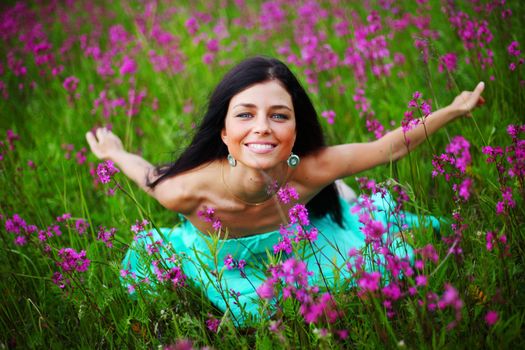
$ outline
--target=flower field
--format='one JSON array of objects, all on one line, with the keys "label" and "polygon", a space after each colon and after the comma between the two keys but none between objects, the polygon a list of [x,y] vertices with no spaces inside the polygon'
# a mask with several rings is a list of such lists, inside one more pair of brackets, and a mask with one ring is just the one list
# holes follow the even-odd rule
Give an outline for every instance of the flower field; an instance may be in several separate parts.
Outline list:
[{"label": "flower field", "polygon": [[[518,0],[412,1],[273,0],[201,0],[45,1],[11,1],[0,5],[0,116],[0,348],[100,348],[223,349],[238,348],[519,348],[525,345],[525,33],[525,4]],[[400,126],[406,131],[423,122],[430,113],[447,105],[463,90],[473,90],[479,81],[485,82],[484,104],[432,136],[401,160],[343,180],[359,194],[353,212],[360,221],[367,246],[342,253],[346,261],[332,270],[338,281],[333,285],[311,283],[312,266],[305,264],[301,252],[324,232],[308,228],[308,212],[303,205],[294,205],[287,218],[301,230],[282,229],[282,239],[258,267],[235,256],[235,252],[217,253],[221,223],[211,207],[199,213],[218,230],[210,233],[215,267],[193,261],[209,280],[197,281],[186,277],[181,262],[185,257],[160,240],[148,242],[142,254],[145,271],[141,278],[121,263],[132,242],[149,237],[147,233],[182,224],[176,212],[169,212],[125,177],[110,161],[102,162],[89,152],[85,132],[105,126],[121,137],[126,149],[156,164],[171,162],[187,146],[205,111],[209,94],[227,71],[243,59],[258,55],[276,57],[287,64],[309,93],[329,144],[372,141]],[[217,309],[200,289],[205,283],[218,284],[226,272],[248,279],[245,269],[257,270],[261,280],[252,282],[257,292],[257,315],[246,312],[241,320]],[[399,227],[395,240],[374,215],[374,198],[391,198],[390,214]],[[437,224],[408,228],[408,212],[419,218],[432,216]],[[292,187],[282,187],[277,194],[282,203],[298,200]],[[414,249],[411,257],[395,252],[394,241],[401,239]],[[222,291],[227,302],[240,303],[234,287]]]}]

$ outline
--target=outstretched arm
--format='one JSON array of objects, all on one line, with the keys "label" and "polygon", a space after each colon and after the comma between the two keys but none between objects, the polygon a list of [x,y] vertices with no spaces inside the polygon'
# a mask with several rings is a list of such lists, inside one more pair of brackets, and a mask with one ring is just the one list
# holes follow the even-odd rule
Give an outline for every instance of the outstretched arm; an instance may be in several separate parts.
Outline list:
[{"label": "outstretched arm", "polygon": [[[401,158],[424,141],[426,137],[431,135],[448,123],[463,115],[467,114],[476,106],[484,103],[484,99],[480,96],[484,89],[484,83],[479,83],[473,91],[465,91],[456,97],[451,104],[430,114],[425,119],[424,123],[419,124],[411,130],[405,133],[401,127],[388,133],[376,141],[365,143],[344,144],[325,148],[306,161],[303,168],[303,173],[306,179],[316,187],[323,187],[332,182],[336,179],[346,177]],[[407,145],[406,139],[410,140]]]},{"label": "outstretched arm", "polygon": [[113,161],[117,166],[125,175],[136,183],[142,189],[152,196],[152,191],[146,184],[148,177],[152,174],[155,167],[138,155],[130,153],[125,150],[119,137],[105,128],[98,128],[95,134],[91,132],[86,132],[86,139],[93,153],[100,159]]}]

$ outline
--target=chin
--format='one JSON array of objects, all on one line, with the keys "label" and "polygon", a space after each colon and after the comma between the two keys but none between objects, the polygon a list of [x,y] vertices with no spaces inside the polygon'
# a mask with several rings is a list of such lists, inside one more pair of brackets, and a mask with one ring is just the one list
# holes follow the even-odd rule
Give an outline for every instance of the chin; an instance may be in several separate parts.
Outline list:
[{"label": "chin", "polygon": [[281,161],[260,161],[256,162],[252,160],[251,161],[245,162],[244,163],[245,166],[250,168],[262,170],[270,170],[278,166],[283,162]]}]

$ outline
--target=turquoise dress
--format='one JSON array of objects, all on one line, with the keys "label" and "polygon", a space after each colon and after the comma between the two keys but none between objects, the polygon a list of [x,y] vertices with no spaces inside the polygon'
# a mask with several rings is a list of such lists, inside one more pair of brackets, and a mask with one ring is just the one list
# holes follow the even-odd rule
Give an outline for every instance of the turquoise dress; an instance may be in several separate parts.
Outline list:
[{"label": "turquoise dress", "polygon": [[[177,264],[181,267],[185,275],[204,291],[211,302],[224,312],[229,312],[231,316],[239,325],[243,325],[251,317],[255,319],[260,318],[260,301],[256,291],[265,279],[265,269],[270,259],[275,259],[274,247],[282,237],[278,230],[235,239],[217,239],[201,233],[190,221],[183,219],[179,225],[173,228],[161,228],[158,233],[152,229],[150,235],[136,240],[129,249],[123,261],[123,268],[135,273],[137,279],[143,279],[148,273],[142,262],[146,246],[159,239],[171,245],[169,251],[162,248],[158,252],[169,265],[173,266],[173,251],[177,253]],[[355,205],[340,199],[342,209],[344,229],[328,216],[310,219],[310,225],[317,228],[319,232],[317,239],[310,244],[307,240],[292,255],[304,261],[313,273],[309,278],[310,285],[325,286],[335,288],[351,277],[346,267],[349,252],[352,248],[361,249],[365,247],[365,236],[360,229],[363,225],[359,221],[358,214],[353,213],[352,209]],[[391,214],[395,204],[388,193],[383,199],[378,194],[371,197],[377,209],[374,213],[374,220],[380,220],[385,226],[389,224],[389,235],[401,231],[397,217]],[[404,212],[404,227],[431,225],[439,231],[439,220],[428,215],[421,220],[414,214]],[[398,256],[413,259],[413,249],[398,238],[394,238],[393,249]],[[236,261],[244,260],[246,264],[242,273],[238,268],[228,269],[224,262],[229,255]],[[287,253],[280,257],[283,262],[287,257]],[[126,285],[131,282],[122,280]]]}]

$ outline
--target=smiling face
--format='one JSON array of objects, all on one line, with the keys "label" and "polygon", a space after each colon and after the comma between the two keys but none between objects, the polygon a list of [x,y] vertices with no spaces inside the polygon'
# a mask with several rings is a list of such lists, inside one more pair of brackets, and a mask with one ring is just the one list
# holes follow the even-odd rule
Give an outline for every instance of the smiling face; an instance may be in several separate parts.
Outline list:
[{"label": "smiling face", "polygon": [[292,100],[290,95],[278,81],[272,80],[254,85],[238,93],[230,101],[225,121],[225,126],[221,132],[221,136],[230,153],[238,162],[247,167],[265,170],[271,169],[288,158],[292,150],[296,136],[296,122]]}]

